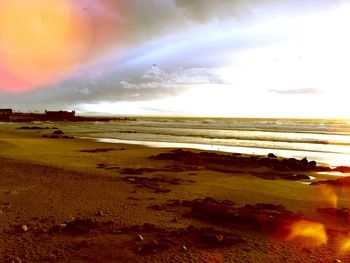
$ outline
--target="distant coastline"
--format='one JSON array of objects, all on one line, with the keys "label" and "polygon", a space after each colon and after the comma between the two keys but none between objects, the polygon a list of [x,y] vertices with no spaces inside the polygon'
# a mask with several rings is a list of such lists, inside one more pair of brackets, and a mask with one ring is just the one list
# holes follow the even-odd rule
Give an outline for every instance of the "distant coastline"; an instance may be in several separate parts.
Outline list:
[{"label": "distant coastline", "polygon": [[130,118],[110,117],[100,117],[96,116],[90,117],[84,116],[76,116],[74,111],[65,111],[61,110],[57,111],[46,111],[42,113],[30,113],[13,111],[12,109],[0,109],[0,121],[5,122],[22,122],[45,121],[66,121],[73,122],[96,121],[106,122],[111,121],[124,121],[131,120]]}]

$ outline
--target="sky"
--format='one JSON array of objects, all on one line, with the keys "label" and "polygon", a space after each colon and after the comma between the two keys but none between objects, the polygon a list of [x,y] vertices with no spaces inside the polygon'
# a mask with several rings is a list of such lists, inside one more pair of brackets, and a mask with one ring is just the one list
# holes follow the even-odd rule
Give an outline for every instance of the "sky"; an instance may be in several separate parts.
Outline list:
[{"label": "sky", "polygon": [[75,110],[82,114],[115,115],[245,117],[349,118],[348,102],[350,83],[350,56],[348,26],[350,22],[350,2],[345,0],[311,0],[305,1],[283,0],[64,0],[12,0],[0,2],[0,108],[11,108],[24,111],[64,110]]}]

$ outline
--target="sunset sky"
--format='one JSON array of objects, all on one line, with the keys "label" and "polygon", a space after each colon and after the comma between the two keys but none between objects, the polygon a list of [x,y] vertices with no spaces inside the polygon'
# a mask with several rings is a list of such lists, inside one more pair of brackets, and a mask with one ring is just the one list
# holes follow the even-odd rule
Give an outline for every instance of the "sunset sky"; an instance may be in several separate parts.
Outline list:
[{"label": "sunset sky", "polygon": [[350,33],[350,2],[337,0],[311,0],[305,1],[283,0],[64,0],[11,0],[0,2],[0,108],[9,107],[19,110],[67,109],[92,114],[248,117],[293,117],[350,118],[348,103],[350,92]]}]

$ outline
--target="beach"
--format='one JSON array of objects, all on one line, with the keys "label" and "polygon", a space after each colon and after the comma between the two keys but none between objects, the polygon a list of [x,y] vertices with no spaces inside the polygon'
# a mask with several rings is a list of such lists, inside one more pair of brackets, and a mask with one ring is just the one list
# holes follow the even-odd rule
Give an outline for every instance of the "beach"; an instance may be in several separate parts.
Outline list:
[{"label": "beach", "polygon": [[[332,170],[317,171],[310,159],[303,167],[293,168],[287,165],[283,171],[271,165],[284,163],[275,156],[258,157],[249,155],[217,153],[210,154],[194,149],[153,148],[140,145],[107,143],[86,139],[72,138],[62,127],[63,135],[42,137],[42,135],[54,134],[57,129],[15,129],[7,126],[0,128],[0,250],[3,262],[237,262],[346,262],[350,260],[349,247],[348,210],[350,189],[346,180],[333,183],[346,177],[346,172],[337,177]],[[320,181],[328,181],[323,184],[314,183]]]}]

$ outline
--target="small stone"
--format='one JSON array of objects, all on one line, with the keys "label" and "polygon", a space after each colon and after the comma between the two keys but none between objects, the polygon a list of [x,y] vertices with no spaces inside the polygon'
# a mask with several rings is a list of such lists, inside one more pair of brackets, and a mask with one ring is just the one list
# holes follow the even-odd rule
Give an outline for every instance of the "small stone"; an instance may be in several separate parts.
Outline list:
[{"label": "small stone", "polygon": [[342,261],[338,259],[336,259],[335,258],[334,263],[342,263]]},{"label": "small stone", "polygon": [[23,231],[23,232],[27,232],[28,230],[28,226],[26,225],[22,225],[21,228]]},{"label": "small stone", "polygon": [[103,217],[105,215],[103,211],[99,210],[96,214],[98,216]]},{"label": "small stone", "polygon": [[183,245],[182,248],[184,251],[188,251],[188,249],[186,245]]},{"label": "small stone", "polygon": [[22,263],[22,260],[20,258],[16,257],[11,257],[10,262],[13,263]]}]

